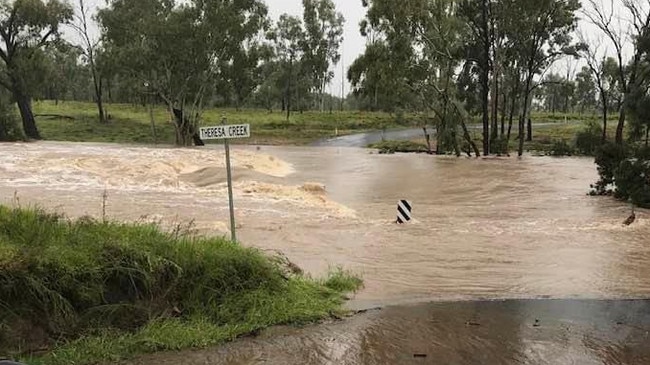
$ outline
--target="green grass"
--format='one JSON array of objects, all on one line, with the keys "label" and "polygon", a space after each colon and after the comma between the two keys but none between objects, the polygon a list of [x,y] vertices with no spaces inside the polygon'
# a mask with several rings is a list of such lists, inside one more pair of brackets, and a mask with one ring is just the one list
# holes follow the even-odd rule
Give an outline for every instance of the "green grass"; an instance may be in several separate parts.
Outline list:
[{"label": "green grass", "polygon": [[[554,149],[561,144],[565,144],[575,149],[576,145],[576,138],[579,133],[587,129],[587,122],[575,122],[571,123],[540,127],[533,129],[533,142],[525,141],[525,150],[529,152],[534,152],[548,154],[552,154]],[[608,139],[613,140],[616,133],[616,123],[609,123],[608,128]],[[511,149],[518,149],[518,144],[511,141]]]},{"label": "green grass", "polygon": [[[226,117],[229,123],[251,123],[252,138],[234,141],[234,143],[265,144],[281,144],[304,145],[322,138],[334,137],[337,133],[341,135],[390,127],[409,126],[417,122],[416,115],[407,115],[402,118],[384,113],[353,111],[324,113],[312,111],[292,114],[289,122],[286,121],[286,115],[279,111],[271,113],[261,110],[209,109],[204,112],[202,119],[202,126],[220,124],[222,116]],[[96,108],[93,103],[73,102],[61,102],[57,105],[50,101],[34,102],[34,111],[37,116],[37,123],[44,139],[48,140],[82,142],[111,142],[145,144],[153,143],[148,107],[121,104],[108,104],[106,107],[111,118],[110,123],[103,125],[97,122]],[[174,144],[174,127],[168,112],[163,106],[157,106],[154,111],[159,144]],[[66,116],[74,119],[58,117],[38,117],[45,114]]]},{"label": "green grass", "polygon": [[286,277],[279,266],[259,251],[220,239],[185,236],[161,232],[156,226],[94,221],[88,218],[74,221],[36,209],[0,207],[0,353],[19,358],[30,364],[92,364],[129,358],[141,353],[211,346],[278,324],[305,324],[341,314],[345,293],[357,290],[362,282],[341,269],[333,271],[328,278],[318,280],[300,276]]},{"label": "green grass", "polygon": [[428,152],[427,146],[423,143],[418,142],[414,141],[384,141],[368,145],[369,148],[378,149],[380,154],[391,154],[399,152],[402,153],[424,153]]},{"label": "green grass", "polygon": [[[293,114],[287,123],[285,113],[278,111],[272,113],[262,110],[209,109],[204,111],[202,118],[202,126],[220,124],[222,116],[226,117],[229,123],[250,123],[252,132],[251,139],[233,140],[233,143],[277,145],[305,145],[320,139],[354,133],[358,133],[385,128],[413,127],[422,124],[422,117],[414,113],[401,115],[376,112],[349,111],[332,113],[311,111]],[[57,105],[51,101],[34,102],[34,112],[38,115],[50,114],[70,117],[37,117],[37,122],[42,135],[46,140],[81,142],[113,142],[117,143],[150,144],[154,142],[152,134],[148,108],[140,105],[120,104],[106,104],[111,120],[106,124],[98,124],[95,105],[87,102],[61,102]],[[594,121],[599,123],[602,117],[596,113],[555,113],[535,112],[531,118],[534,123],[554,123],[552,126],[534,127],[534,141],[525,143],[525,151],[547,153],[554,143],[563,141],[573,145],[576,134],[583,129],[585,122]],[[157,106],[154,111],[158,138],[157,142],[163,144],[173,144],[175,133],[169,114],[164,106]],[[386,145],[386,152],[422,152],[426,151],[421,140],[413,140],[419,145]],[[609,118],[609,134],[613,137],[618,115],[613,113]],[[518,144],[515,139],[517,131],[515,126],[511,140],[511,150],[517,150]],[[481,143],[481,132],[473,129],[471,132],[477,144]]]},{"label": "green grass", "polygon": [[[566,113],[558,112],[554,113],[546,112],[538,112],[532,112],[531,120],[536,123],[557,122],[571,122],[596,121],[602,121],[602,114],[598,113],[591,112],[579,113]],[[608,115],[608,121],[618,121],[619,115],[616,113],[612,113]]]},{"label": "green grass", "polygon": [[[533,141],[525,141],[524,146],[524,151],[536,154],[552,154],[557,151],[558,147],[565,144],[573,149],[576,147],[576,138],[578,133],[586,130],[589,122],[593,122],[593,119],[582,120],[574,118],[567,123],[561,122],[543,126],[537,126],[533,128]],[[425,137],[418,137],[408,141],[386,141],[369,145],[368,148],[377,148],[384,153],[405,152],[421,153],[427,151]],[[516,153],[520,144],[517,139],[518,132],[515,125],[512,131],[509,147],[510,154]],[[470,135],[478,147],[482,150],[482,130],[478,129],[470,129]],[[608,125],[608,138],[613,141],[616,131],[616,123],[611,121]],[[539,121],[539,123],[548,123],[548,121]]]}]

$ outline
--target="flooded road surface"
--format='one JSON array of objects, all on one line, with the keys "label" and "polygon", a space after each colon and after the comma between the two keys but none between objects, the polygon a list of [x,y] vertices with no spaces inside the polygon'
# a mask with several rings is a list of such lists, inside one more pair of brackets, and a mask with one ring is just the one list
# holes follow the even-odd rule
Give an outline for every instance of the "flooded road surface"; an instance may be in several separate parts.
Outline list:
[{"label": "flooded road surface", "polygon": [[[637,223],[628,228],[622,225],[631,208],[608,198],[587,197],[586,192],[597,176],[592,159],[543,157],[470,159],[414,155],[378,155],[364,149],[327,147],[316,148],[236,147],[233,152],[238,235],[243,244],[282,252],[312,275],[322,275],[338,264],[363,276],[366,286],[349,304],[354,309],[390,306],[346,321],[304,330],[288,329],[230,345],[219,350],[182,355],[165,354],[147,364],[258,364],[396,364],[400,363],[487,364],[642,364],[649,363],[649,304],[643,301],[621,302],[591,300],[650,299],[650,214],[639,211]],[[207,149],[149,148],[94,144],[36,143],[32,144],[0,144],[0,199],[4,204],[37,205],[73,216],[102,215],[102,193],[106,189],[108,218],[157,222],[167,227],[193,221],[192,229],[203,234],[228,235],[228,212],[223,151],[217,145]],[[411,200],[415,221],[402,227],[394,224],[399,199]],[[538,299],[533,301],[475,302],[487,299]],[[448,303],[416,304],[434,301]]]},{"label": "flooded road surface", "polygon": [[[233,152],[238,238],[245,244],[282,252],[312,275],[321,275],[337,264],[363,275],[366,288],[356,296],[352,306],[359,308],[433,300],[561,298],[650,298],[650,217],[646,211],[639,212],[637,224],[627,228],[621,224],[630,212],[630,207],[607,198],[587,197],[588,187],[597,177],[592,158],[459,159],[424,155],[377,155],[359,148],[272,148],[238,147]],[[72,215],[100,215],[103,189],[108,191],[107,214],[111,219],[156,221],[168,226],[193,220],[199,233],[228,235],[228,211],[223,152],[217,145],[212,150],[151,148],[88,144],[38,143],[0,145],[0,198],[10,205],[16,192],[21,205],[36,204]],[[398,199],[411,200],[415,222],[404,226],[394,224]]]},{"label": "flooded road surface", "polygon": [[[373,131],[365,133],[354,134],[321,140],[313,143],[313,146],[320,147],[355,147],[364,148],[371,144],[374,144],[385,140],[389,141],[394,140],[398,141],[416,139],[426,137],[423,128],[398,128],[396,129],[388,129],[384,131]],[[559,125],[560,123],[547,122],[545,123],[533,123],[534,128],[539,129],[539,128],[552,127]],[[468,130],[478,130],[483,127],[480,125],[467,125]],[[427,132],[435,136],[435,127],[431,126],[427,126]]]},{"label": "flooded road surface", "polygon": [[381,365],[386,364],[525,364],[529,365],[548,364],[612,365],[617,364],[650,364],[650,303],[641,301],[610,301],[520,300],[516,301],[439,303],[389,308],[357,316],[347,321],[302,329],[288,328],[272,329],[253,339],[244,339],[217,349],[144,356],[129,365],[172,364],[198,365],[301,364]]}]

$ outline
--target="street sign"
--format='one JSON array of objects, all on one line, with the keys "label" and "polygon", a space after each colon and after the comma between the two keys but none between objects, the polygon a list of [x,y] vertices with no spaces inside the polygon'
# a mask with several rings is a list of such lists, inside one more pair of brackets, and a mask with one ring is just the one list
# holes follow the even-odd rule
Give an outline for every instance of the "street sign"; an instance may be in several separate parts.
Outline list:
[{"label": "street sign", "polygon": [[209,127],[200,128],[200,135],[201,139],[206,140],[236,139],[239,138],[250,138],[250,124],[242,124],[240,125],[225,125]]},{"label": "street sign", "polygon": [[203,140],[224,140],[225,153],[226,157],[227,180],[228,186],[229,205],[230,215],[230,222],[231,238],[233,242],[236,242],[236,230],[232,181],[232,175],[229,139],[246,138],[250,137],[250,124],[234,125],[226,125],[226,120],[225,116],[222,120],[222,125],[218,126],[200,128],[200,138]]}]

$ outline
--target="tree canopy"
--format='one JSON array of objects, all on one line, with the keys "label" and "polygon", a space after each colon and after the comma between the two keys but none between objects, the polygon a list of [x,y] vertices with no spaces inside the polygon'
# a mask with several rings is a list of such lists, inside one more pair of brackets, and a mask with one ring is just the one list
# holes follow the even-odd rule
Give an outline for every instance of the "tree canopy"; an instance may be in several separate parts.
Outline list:
[{"label": "tree canopy", "polygon": [[[435,126],[437,153],[506,154],[509,142],[517,138],[521,155],[524,141],[533,139],[532,110],[552,113],[601,113],[603,117],[603,140],[607,140],[607,120],[610,113],[620,114],[615,142],[623,143],[622,128],[629,122],[631,140],[641,139],[648,131],[645,108],[648,91],[650,9],[630,0],[614,0],[611,8],[599,0],[589,0],[583,10],[580,0],[359,0],[367,12],[358,27],[367,44],[344,74],[353,87],[345,106],[392,113],[419,112],[421,125]],[[4,70],[0,77],[0,83],[19,107],[26,136],[37,139],[39,135],[31,108],[31,99],[84,100],[97,102],[99,121],[106,122],[103,102],[166,104],[171,119],[177,121],[177,144],[188,145],[206,106],[251,107],[285,111],[288,120],[293,112],[312,110],[325,111],[325,101],[335,98],[327,93],[341,56],[345,19],[332,0],[303,0],[300,16],[284,14],[272,20],[264,0],[225,1],[221,0],[109,0],[92,15],[83,0],[74,0],[75,7],[61,0],[4,0],[0,5],[0,56]],[[597,26],[599,42],[588,42],[577,32],[578,18]],[[76,30],[82,40],[70,43],[61,38],[61,28],[69,26]],[[627,19],[627,33],[615,27],[613,19],[619,14]],[[481,123],[481,137],[468,134],[468,124]],[[87,30],[95,22],[99,29],[99,37],[90,37]],[[573,72],[558,64],[559,59],[572,60]],[[622,51],[625,47],[632,49],[631,56]]]}]

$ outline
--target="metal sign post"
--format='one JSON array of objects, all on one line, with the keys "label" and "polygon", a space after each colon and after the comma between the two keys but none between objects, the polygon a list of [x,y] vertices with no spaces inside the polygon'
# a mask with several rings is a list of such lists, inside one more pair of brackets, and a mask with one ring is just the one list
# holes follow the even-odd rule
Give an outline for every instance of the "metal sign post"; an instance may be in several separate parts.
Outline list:
[{"label": "metal sign post", "polygon": [[242,125],[226,125],[227,119],[223,117],[221,126],[207,127],[200,129],[200,136],[202,140],[216,140],[223,139],[224,143],[226,159],[227,178],[229,202],[230,218],[231,238],[233,242],[236,242],[236,228],[234,206],[234,201],[232,183],[232,177],[230,153],[230,145],[229,140],[235,138],[250,138],[250,125],[246,124]]},{"label": "metal sign post", "polygon": [[[231,238],[232,242],[236,242],[236,228],[234,210],[234,202],[232,184],[232,176],[230,154],[230,146],[229,139],[225,138],[224,141],[226,160],[227,177],[228,191],[229,202],[230,218],[231,234]],[[222,123],[224,125],[226,124],[226,120],[227,119],[223,118]]]}]

